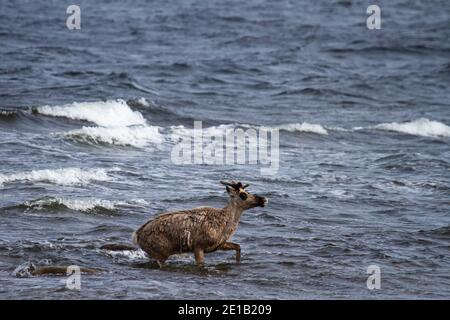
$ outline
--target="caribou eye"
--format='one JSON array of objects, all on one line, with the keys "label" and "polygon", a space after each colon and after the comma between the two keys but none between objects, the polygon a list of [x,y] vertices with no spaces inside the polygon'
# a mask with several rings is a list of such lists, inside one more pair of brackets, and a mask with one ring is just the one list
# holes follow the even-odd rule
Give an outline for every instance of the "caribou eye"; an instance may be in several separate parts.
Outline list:
[{"label": "caribou eye", "polygon": [[240,193],[239,196],[242,200],[246,200],[247,198],[247,194],[243,193]]}]

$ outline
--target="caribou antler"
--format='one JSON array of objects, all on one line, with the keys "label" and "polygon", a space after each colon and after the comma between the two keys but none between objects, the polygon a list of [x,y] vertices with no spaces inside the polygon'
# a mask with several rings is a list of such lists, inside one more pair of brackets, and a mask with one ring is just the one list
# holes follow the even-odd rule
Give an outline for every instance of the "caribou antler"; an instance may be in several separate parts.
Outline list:
[{"label": "caribou antler", "polygon": [[237,182],[233,180],[228,182],[229,181],[225,181],[221,180],[220,183],[226,186],[229,186],[237,190],[241,189],[240,188],[244,189],[248,187],[250,185],[248,184],[242,185],[242,183],[241,182]]}]

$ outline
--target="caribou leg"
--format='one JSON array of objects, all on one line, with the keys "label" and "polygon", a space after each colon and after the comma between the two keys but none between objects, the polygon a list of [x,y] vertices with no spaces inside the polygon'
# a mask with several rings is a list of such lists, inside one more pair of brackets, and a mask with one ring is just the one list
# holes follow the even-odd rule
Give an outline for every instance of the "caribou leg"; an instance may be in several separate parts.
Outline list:
[{"label": "caribou leg", "polygon": [[236,262],[239,263],[240,263],[240,261],[241,249],[239,244],[231,242],[226,242],[217,249],[226,251],[231,250],[235,250],[236,252]]}]

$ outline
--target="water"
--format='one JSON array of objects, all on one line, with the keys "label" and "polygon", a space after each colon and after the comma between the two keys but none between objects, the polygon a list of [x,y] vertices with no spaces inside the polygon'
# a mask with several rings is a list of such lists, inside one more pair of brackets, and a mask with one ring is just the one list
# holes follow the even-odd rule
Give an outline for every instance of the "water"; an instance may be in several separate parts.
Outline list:
[{"label": "water", "polygon": [[[382,10],[382,30],[370,31],[365,27],[367,1],[248,1],[152,1],[77,1],[81,8],[81,31],[66,29],[66,3],[58,1],[2,1],[0,5],[0,285],[0,298],[71,298],[230,299],[253,298],[299,299],[332,298],[449,298],[450,180],[450,41],[450,7],[448,1],[377,1]],[[207,254],[205,268],[197,268],[191,255],[174,256],[162,270],[150,263],[142,252],[109,252],[98,248],[105,243],[130,241],[131,231],[158,212],[205,205],[219,207],[226,204],[226,195],[218,180],[234,178],[250,184],[249,190],[270,198],[269,206],[245,212],[234,240],[242,245],[242,264],[235,265],[231,251]],[[175,165],[169,156],[173,145],[170,135],[193,127],[194,120],[201,120],[205,128],[214,131],[241,126],[280,128],[280,169],[274,176],[262,176],[258,165]],[[16,268],[32,263],[39,265],[76,265],[105,269],[103,274],[82,276],[82,291],[66,290],[64,277],[19,277]],[[378,265],[381,270],[381,290],[367,290],[367,266]]]}]

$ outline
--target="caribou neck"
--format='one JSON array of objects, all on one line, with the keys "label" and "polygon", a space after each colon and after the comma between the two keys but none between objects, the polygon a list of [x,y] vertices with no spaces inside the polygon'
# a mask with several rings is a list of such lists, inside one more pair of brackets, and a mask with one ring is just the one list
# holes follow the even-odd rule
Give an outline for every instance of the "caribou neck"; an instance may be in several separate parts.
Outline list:
[{"label": "caribou neck", "polygon": [[234,202],[231,199],[224,209],[227,213],[230,218],[231,221],[235,223],[239,223],[240,218],[244,210],[245,209],[240,206],[239,206]]}]

